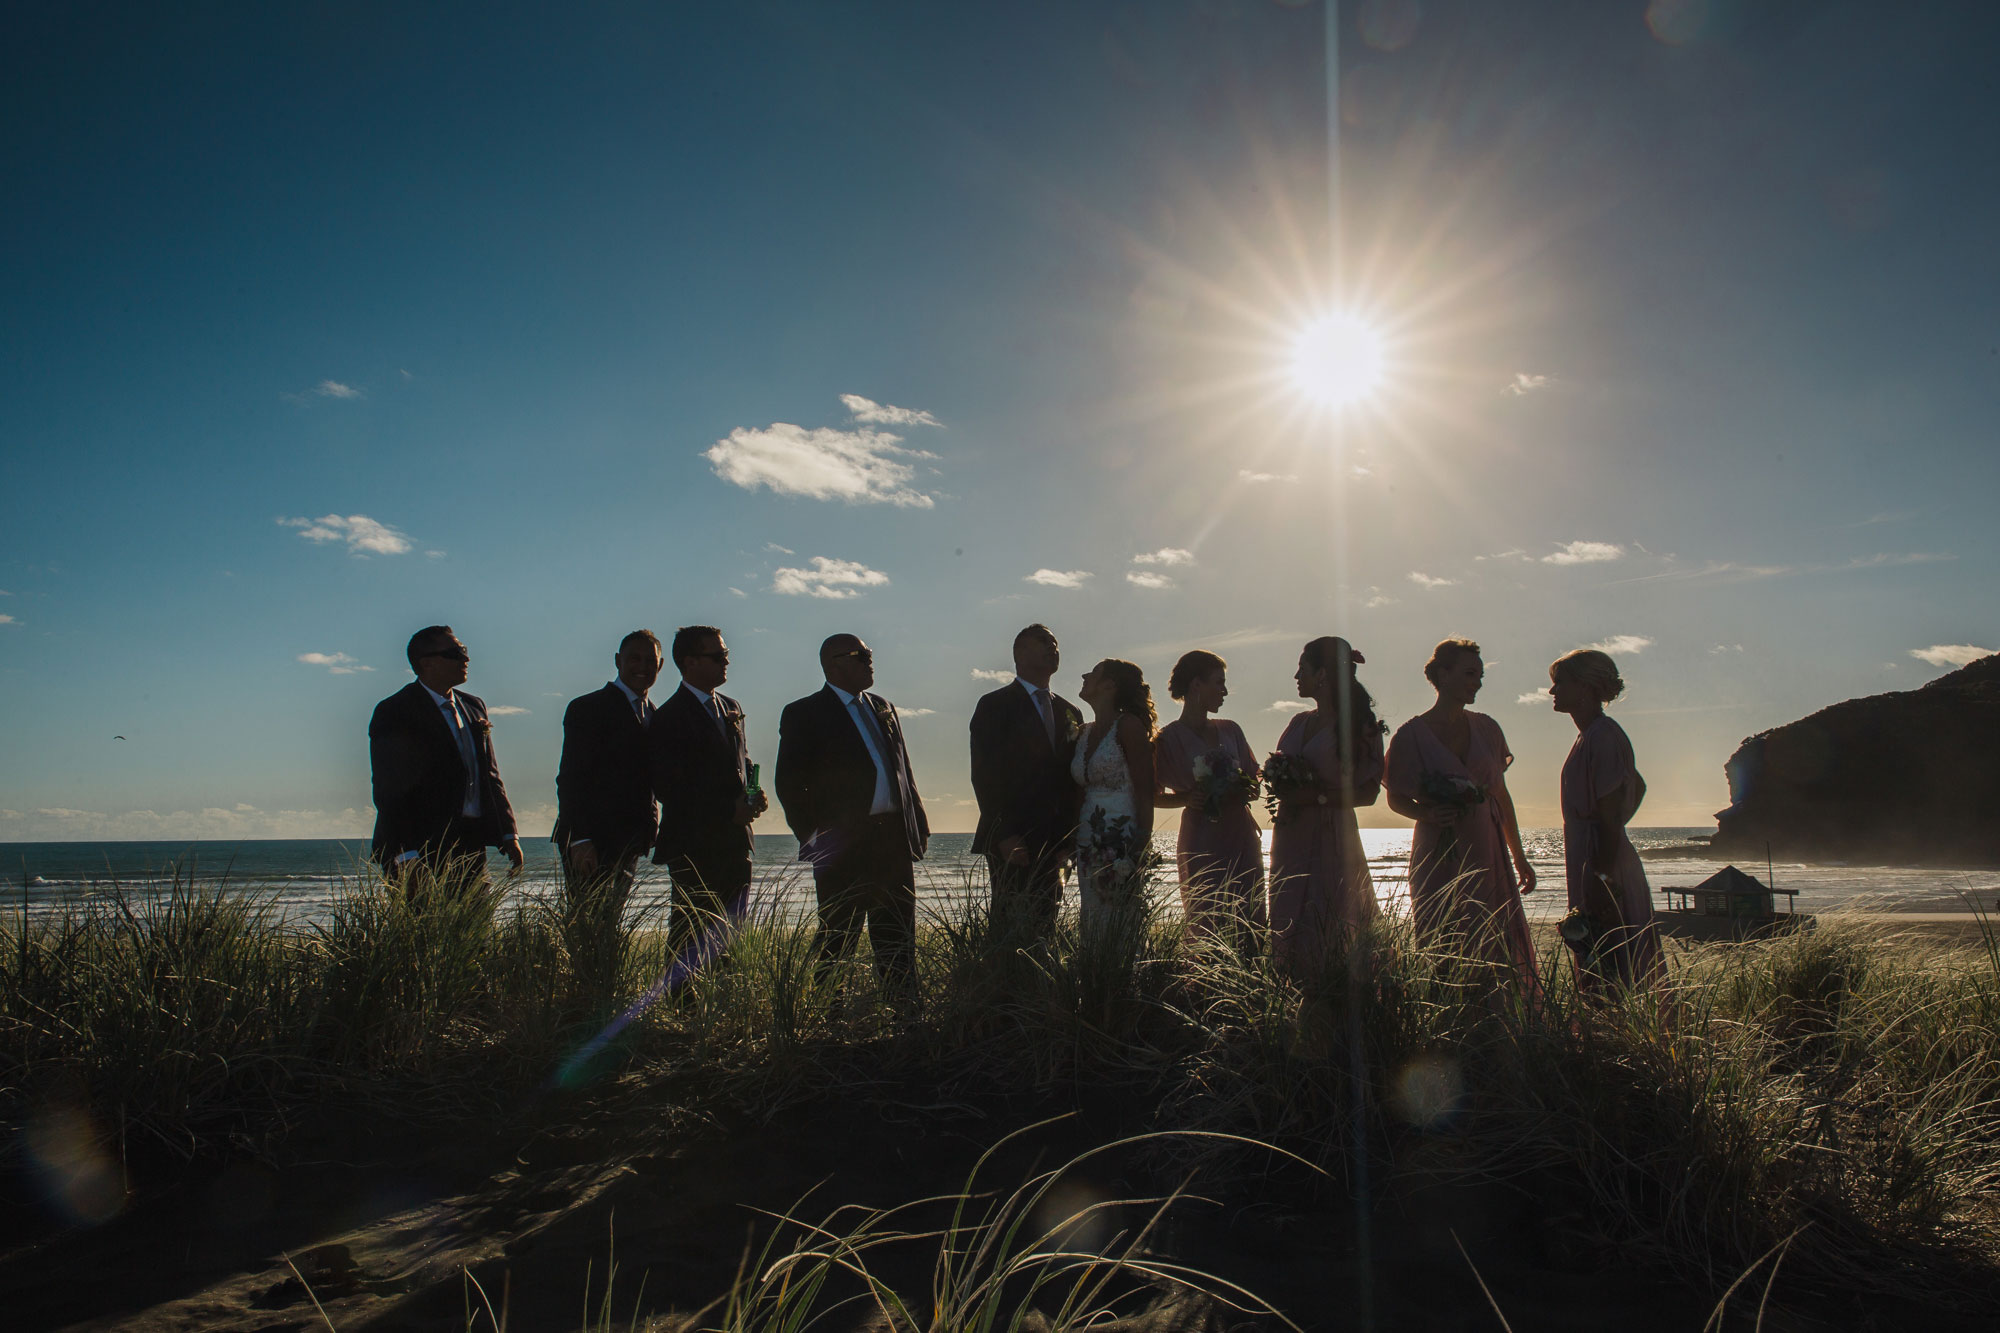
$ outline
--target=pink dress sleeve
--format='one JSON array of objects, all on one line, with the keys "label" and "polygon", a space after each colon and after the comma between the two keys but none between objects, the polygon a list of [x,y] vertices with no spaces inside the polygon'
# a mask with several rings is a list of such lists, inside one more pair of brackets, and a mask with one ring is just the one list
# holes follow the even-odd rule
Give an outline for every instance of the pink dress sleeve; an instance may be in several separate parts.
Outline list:
[{"label": "pink dress sleeve", "polygon": [[1240,768],[1253,777],[1260,775],[1260,768],[1254,751],[1249,744],[1239,725],[1232,721],[1219,719],[1219,727]]},{"label": "pink dress sleeve", "polygon": [[1477,715],[1486,728],[1489,746],[1493,754],[1497,756],[1502,771],[1510,768],[1515,758],[1508,746],[1503,730],[1497,720],[1488,715]]},{"label": "pink dress sleeve", "polygon": [[1592,807],[1604,797],[1627,787],[1636,772],[1634,754],[1629,740],[1620,726],[1607,717],[1592,726],[1587,742],[1585,770],[1586,798]]},{"label": "pink dress sleeve", "polygon": [[1373,805],[1379,796],[1385,768],[1382,733],[1377,729],[1369,728],[1357,739],[1353,776],[1353,787],[1356,807]]},{"label": "pink dress sleeve", "polygon": [[1194,787],[1191,747],[1185,742],[1190,739],[1180,723],[1174,722],[1162,730],[1156,739],[1154,750],[1156,780],[1158,784],[1176,792],[1185,794]]}]

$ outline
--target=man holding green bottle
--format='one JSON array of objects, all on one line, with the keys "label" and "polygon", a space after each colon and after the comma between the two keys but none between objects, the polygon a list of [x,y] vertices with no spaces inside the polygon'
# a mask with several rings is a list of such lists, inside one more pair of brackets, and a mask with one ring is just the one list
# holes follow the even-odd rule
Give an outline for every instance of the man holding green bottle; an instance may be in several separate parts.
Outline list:
[{"label": "man holding green bottle", "polygon": [[672,878],[668,943],[687,971],[697,967],[717,950],[727,927],[745,916],[751,880],[752,824],[768,807],[768,798],[756,783],[756,765],[749,764],[742,706],[718,691],[726,679],[729,655],[720,631],[712,626],[686,626],[675,632],[670,653],[681,676],[681,686],[655,710],[647,729],[653,788],[662,810],[653,860],[667,867]]}]

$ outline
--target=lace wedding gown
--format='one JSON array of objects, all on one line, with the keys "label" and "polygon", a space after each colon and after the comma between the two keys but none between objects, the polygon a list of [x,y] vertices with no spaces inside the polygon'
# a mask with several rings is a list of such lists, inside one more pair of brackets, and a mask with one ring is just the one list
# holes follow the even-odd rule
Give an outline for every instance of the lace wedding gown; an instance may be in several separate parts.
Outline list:
[{"label": "lace wedding gown", "polygon": [[1137,845],[1136,795],[1132,776],[1114,726],[1093,747],[1088,732],[1076,744],[1072,761],[1072,778],[1083,790],[1076,849],[1081,919],[1088,926],[1143,897],[1144,877],[1140,872],[1146,848]]}]

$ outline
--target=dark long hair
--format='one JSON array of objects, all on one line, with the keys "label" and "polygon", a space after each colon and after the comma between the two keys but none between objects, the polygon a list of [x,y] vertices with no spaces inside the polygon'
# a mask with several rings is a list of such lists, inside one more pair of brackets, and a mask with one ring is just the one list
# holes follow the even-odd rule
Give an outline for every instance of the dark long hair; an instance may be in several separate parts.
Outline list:
[{"label": "dark long hair", "polygon": [[1138,665],[1121,659],[1105,659],[1098,664],[1098,669],[1108,676],[1116,688],[1116,711],[1139,719],[1145,727],[1146,736],[1150,739],[1157,731],[1157,718],[1150,690]]},{"label": "dark long hair", "polygon": [[[1377,716],[1372,696],[1354,675],[1351,644],[1336,636],[1323,636],[1306,644],[1302,654],[1313,668],[1326,670],[1334,674],[1337,690],[1333,702],[1348,724],[1350,736],[1386,733],[1387,727]],[[1337,691],[1344,686],[1344,708],[1342,694]]]}]

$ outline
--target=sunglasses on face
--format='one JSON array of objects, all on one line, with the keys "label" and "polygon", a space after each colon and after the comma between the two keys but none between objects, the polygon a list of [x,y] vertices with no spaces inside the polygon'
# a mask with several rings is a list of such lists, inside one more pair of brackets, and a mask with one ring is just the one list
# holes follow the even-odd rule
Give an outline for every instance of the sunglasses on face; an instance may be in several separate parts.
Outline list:
[{"label": "sunglasses on face", "polygon": [[730,654],[726,651],[717,651],[692,653],[687,655],[727,665],[730,659]]},{"label": "sunglasses on face", "polygon": [[871,651],[866,649],[858,649],[829,655],[829,660],[839,660],[845,658],[854,658],[865,664],[872,664],[873,657]]}]

